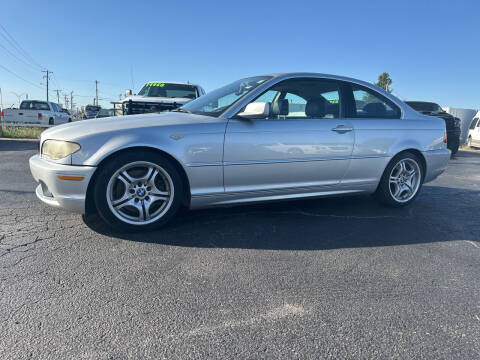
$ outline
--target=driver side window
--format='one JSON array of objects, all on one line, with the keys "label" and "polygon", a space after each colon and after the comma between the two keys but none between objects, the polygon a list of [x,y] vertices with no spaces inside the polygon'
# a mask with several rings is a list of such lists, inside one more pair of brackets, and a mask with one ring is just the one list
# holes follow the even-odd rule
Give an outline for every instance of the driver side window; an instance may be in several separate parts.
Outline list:
[{"label": "driver side window", "polygon": [[338,118],[340,115],[340,95],[338,83],[332,80],[323,79],[301,78],[296,78],[283,81],[275,85],[254,100],[254,102],[266,102],[270,103],[270,113],[267,119],[309,119]]}]

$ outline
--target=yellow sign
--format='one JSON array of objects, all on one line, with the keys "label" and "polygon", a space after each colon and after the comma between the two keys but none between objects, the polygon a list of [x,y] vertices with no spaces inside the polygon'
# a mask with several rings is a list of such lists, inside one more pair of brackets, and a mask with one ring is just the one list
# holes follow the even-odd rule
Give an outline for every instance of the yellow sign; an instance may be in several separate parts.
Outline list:
[{"label": "yellow sign", "polygon": [[164,87],[165,85],[165,83],[151,82],[152,83],[147,83],[146,87],[147,86],[152,87]]}]

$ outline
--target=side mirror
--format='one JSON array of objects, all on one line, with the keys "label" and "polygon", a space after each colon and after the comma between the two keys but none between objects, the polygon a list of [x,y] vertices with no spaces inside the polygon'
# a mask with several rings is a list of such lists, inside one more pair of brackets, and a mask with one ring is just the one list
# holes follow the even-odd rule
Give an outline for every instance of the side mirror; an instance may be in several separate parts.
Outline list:
[{"label": "side mirror", "polygon": [[248,119],[263,119],[268,117],[270,113],[270,103],[268,102],[253,102],[248,104],[245,108],[243,112],[238,113],[237,116]]}]

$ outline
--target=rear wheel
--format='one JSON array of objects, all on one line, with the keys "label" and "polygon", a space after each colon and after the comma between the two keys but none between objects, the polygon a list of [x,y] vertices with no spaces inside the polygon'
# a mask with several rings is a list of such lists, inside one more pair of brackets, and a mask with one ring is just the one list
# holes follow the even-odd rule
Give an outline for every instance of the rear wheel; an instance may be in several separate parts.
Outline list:
[{"label": "rear wheel", "polygon": [[472,138],[470,135],[467,140],[467,145],[469,148],[473,148],[472,143]]},{"label": "rear wheel", "polygon": [[164,224],[174,216],[181,206],[185,195],[185,190],[181,176],[174,165],[167,159],[155,153],[142,151],[133,151],[121,155],[109,162],[102,170],[95,185],[95,196],[96,206],[100,216],[112,227],[130,231],[135,230],[152,230]]},{"label": "rear wheel", "polygon": [[49,125],[54,125],[54,120],[55,119],[51,118],[49,120]]},{"label": "rear wheel", "polygon": [[421,160],[416,154],[409,152],[404,152],[393,158],[386,168],[378,186],[375,196],[381,203],[394,207],[401,207],[410,204],[416,197],[419,193],[424,179],[424,169]]}]

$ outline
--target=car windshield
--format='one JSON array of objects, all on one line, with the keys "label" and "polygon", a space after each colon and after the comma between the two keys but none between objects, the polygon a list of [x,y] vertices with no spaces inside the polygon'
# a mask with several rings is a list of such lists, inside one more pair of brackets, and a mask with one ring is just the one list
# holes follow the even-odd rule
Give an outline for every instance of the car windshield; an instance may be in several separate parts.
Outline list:
[{"label": "car windshield", "polygon": [[238,100],[250,92],[263,83],[271,78],[271,76],[258,76],[256,77],[246,78],[234,82],[230,84],[215,90],[197,99],[188,103],[180,108],[190,112],[203,115],[218,117],[227,109]]},{"label": "car windshield", "polygon": [[438,104],[434,103],[427,102],[423,102],[407,101],[406,103],[410,106],[417,111],[424,112],[443,112],[443,110]]},{"label": "car windshield", "polygon": [[152,82],[145,84],[138,94],[139,96],[150,97],[182,98],[194,99],[198,97],[198,91],[196,87],[192,85],[184,84],[165,83],[155,82]]},{"label": "car windshield", "polygon": [[86,106],[85,110],[87,111],[98,112],[101,108],[99,106],[95,106],[90,105]]}]

